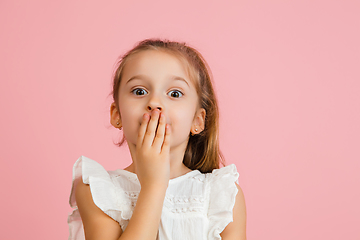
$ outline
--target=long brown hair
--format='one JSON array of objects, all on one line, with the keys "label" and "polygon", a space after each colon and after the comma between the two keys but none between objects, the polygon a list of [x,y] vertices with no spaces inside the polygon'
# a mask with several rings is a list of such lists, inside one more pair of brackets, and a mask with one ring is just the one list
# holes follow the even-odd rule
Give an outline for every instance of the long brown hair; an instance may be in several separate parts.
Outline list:
[{"label": "long brown hair", "polygon": [[[190,135],[189,139],[183,160],[184,165],[193,170],[198,170],[204,173],[210,172],[214,169],[218,169],[220,164],[224,165],[224,159],[219,147],[219,114],[217,102],[214,90],[212,84],[211,74],[208,65],[202,55],[195,49],[184,43],[166,40],[156,39],[147,39],[140,42],[132,49],[120,58],[113,79],[113,89],[112,93],[114,102],[117,106],[120,83],[124,67],[130,57],[137,53],[148,50],[155,50],[164,51],[174,55],[180,59],[184,64],[191,80],[194,82],[199,99],[199,106],[205,109],[206,113],[205,122],[205,128],[201,133],[194,135]],[[122,145],[125,141],[125,135],[118,145]]]}]

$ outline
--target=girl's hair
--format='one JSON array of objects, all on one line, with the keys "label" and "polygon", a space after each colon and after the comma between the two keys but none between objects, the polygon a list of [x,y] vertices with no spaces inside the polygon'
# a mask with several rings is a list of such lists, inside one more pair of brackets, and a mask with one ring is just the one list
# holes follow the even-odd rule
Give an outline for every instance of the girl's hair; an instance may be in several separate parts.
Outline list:
[{"label": "girl's hair", "polygon": [[[219,115],[217,102],[213,87],[209,68],[203,57],[198,51],[184,43],[176,42],[167,40],[153,39],[147,39],[140,42],[132,49],[120,58],[113,79],[113,89],[112,93],[114,101],[118,110],[119,89],[124,67],[128,61],[134,54],[148,50],[152,50],[163,51],[176,56],[184,65],[188,75],[194,83],[199,99],[199,106],[205,109],[206,113],[205,122],[205,128],[201,133],[194,135],[190,135],[187,147],[184,156],[183,163],[189,168],[193,170],[198,170],[204,173],[210,172],[214,169],[218,169],[220,164],[224,165],[224,159],[219,147]],[[124,136],[118,145],[120,146],[126,141]]]}]

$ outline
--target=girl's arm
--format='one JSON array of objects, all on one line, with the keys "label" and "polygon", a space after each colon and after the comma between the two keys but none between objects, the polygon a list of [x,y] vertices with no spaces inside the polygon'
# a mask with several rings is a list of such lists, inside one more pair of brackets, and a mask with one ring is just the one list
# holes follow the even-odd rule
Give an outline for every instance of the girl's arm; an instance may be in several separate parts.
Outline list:
[{"label": "girl's arm", "polygon": [[95,240],[100,239],[104,240],[143,239],[156,239],[156,235],[158,230],[165,193],[165,191],[161,191],[161,189],[142,189],[138,197],[137,204],[125,232],[123,234],[119,223],[112,219],[94,204],[89,185],[85,184],[81,181],[80,181],[75,192],[76,201],[78,206],[81,217],[83,222],[86,240]]},{"label": "girl's arm", "polygon": [[78,208],[80,213],[84,228],[85,236],[87,240],[100,239],[104,239],[115,240],[119,238],[122,233],[119,223],[114,220],[107,215],[99,208],[94,204],[91,193],[89,185],[85,184],[80,180],[75,191],[75,197]]},{"label": "girl's arm", "polygon": [[244,196],[242,190],[237,183],[236,185],[238,189],[238,192],[236,196],[235,204],[233,210],[233,222],[230,222],[223,231],[220,235],[221,236],[223,240],[246,240],[246,214],[245,201]]},{"label": "girl's arm", "polygon": [[144,115],[143,121],[140,127],[136,148],[136,156],[133,160],[135,164],[137,174],[141,185],[141,189],[131,218],[124,232],[123,233],[118,223],[108,216],[94,204],[89,186],[80,181],[75,192],[76,200],[84,226],[85,236],[87,240],[124,240],[128,239],[135,240],[155,240],[157,236],[164,199],[170,176],[170,162],[169,158],[170,152],[170,128],[167,126],[164,114],[159,115],[159,110],[154,110],[149,121],[149,114]]}]

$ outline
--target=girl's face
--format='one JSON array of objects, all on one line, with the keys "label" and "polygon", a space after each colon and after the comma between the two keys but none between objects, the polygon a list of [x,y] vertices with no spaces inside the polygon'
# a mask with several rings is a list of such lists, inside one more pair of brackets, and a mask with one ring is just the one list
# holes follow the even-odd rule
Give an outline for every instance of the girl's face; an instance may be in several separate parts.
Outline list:
[{"label": "girl's face", "polygon": [[205,113],[204,109],[198,107],[199,100],[194,83],[189,78],[185,70],[183,65],[177,57],[163,51],[147,50],[142,52],[134,54],[127,62],[124,67],[119,90],[119,100],[118,104],[120,113],[115,113],[118,111],[112,111],[112,119],[117,121],[120,120],[128,144],[136,144],[139,129],[144,113],[157,109],[164,113],[168,124],[170,125],[172,133],[171,138],[171,148],[181,146],[185,149],[187,144],[190,132],[194,133],[199,133],[204,129]]}]

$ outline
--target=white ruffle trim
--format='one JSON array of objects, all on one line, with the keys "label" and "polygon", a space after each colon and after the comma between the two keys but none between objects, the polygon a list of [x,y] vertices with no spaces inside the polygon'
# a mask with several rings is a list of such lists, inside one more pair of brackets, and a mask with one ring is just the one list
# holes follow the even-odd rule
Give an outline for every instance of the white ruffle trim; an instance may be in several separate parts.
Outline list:
[{"label": "white ruffle trim", "polygon": [[233,221],[233,210],[235,203],[237,193],[238,189],[235,183],[238,183],[238,179],[239,175],[235,165],[231,163],[231,165],[224,167],[220,169],[215,169],[210,175],[209,183],[211,188],[209,198],[210,199],[209,206],[208,214],[209,222],[209,239],[221,239],[220,233],[222,232],[229,223]]},{"label": "white ruffle trim", "polygon": [[100,164],[95,161],[83,156],[81,156],[75,163],[73,169],[73,173],[72,188],[69,202],[71,207],[75,209],[73,211],[69,216],[68,221],[70,233],[69,239],[84,239],[82,238],[77,238],[83,235],[83,228],[81,219],[78,210],[75,198],[75,191],[78,181],[82,180],[84,184],[89,184],[93,200],[96,206],[100,208],[105,213],[120,224],[122,228],[127,224],[123,221],[131,219],[132,213],[131,204],[130,200],[122,189],[115,187],[110,175]]}]

